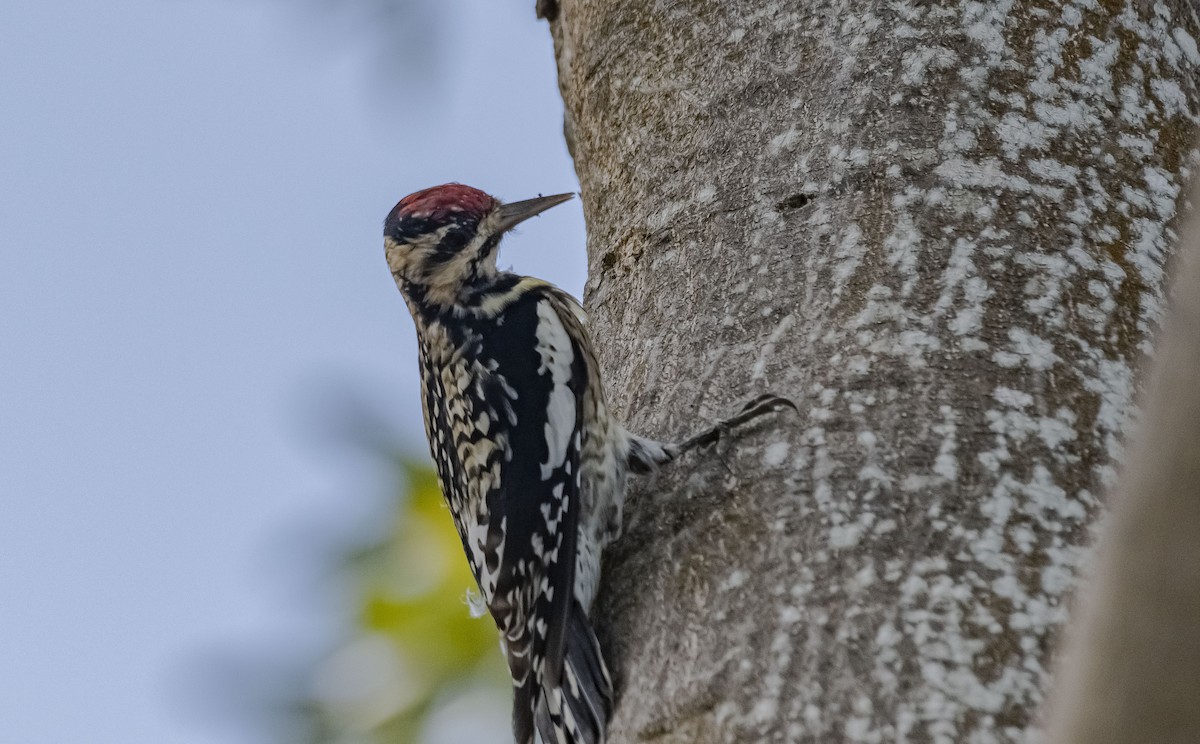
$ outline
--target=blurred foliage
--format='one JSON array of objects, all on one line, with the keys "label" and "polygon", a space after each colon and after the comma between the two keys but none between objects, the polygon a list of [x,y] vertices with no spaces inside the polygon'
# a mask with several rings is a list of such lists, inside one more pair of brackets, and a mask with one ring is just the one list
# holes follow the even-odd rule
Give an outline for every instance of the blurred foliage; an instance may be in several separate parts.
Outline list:
[{"label": "blurred foliage", "polygon": [[[430,716],[457,697],[485,692],[508,704],[511,688],[500,652],[497,630],[489,617],[473,617],[467,603],[467,589],[476,586],[431,467],[405,460],[400,465],[408,490],[398,501],[391,533],[379,543],[362,549],[348,557],[346,569],[357,590],[357,627],[312,673],[312,699],[301,705],[314,741],[324,744],[412,744],[428,740],[423,732]],[[505,742],[509,736],[505,724],[492,740]]]}]

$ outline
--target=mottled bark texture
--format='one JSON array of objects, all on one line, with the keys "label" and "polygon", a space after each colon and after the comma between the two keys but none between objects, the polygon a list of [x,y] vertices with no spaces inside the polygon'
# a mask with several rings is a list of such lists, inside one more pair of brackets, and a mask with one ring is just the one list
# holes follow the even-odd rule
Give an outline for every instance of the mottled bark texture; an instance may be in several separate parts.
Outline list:
[{"label": "mottled bark texture", "polygon": [[1045,691],[1052,652],[1119,449],[1139,363],[1158,321],[1181,183],[1196,161],[1200,24],[1189,0],[995,0],[975,3],[898,0],[560,0],[552,27],[571,143],[588,217],[590,272],[586,301],[613,403],[636,432],[677,439],[761,390],[792,396],[802,414],[778,417],[634,488],[624,538],[612,550],[596,615],[621,696],[612,729],[616,742],[1013,742],[1025,739]]},{"label": "mottled bark texture", "polygon": [[[1056,681],[1048,728],[1051,744],[1194,744],[1200,741],[1200,214],[1195,212],[1180,244],[1166,329],[1157,347],[1143,415],[1130,454],[1113,494],[1111,515],[1106,519],[1092,576],[1066,632],[1069,641],[1062,656],[1063,665]],[[1200,201],[1200,190],[1193,189],[1193,212]]]}]

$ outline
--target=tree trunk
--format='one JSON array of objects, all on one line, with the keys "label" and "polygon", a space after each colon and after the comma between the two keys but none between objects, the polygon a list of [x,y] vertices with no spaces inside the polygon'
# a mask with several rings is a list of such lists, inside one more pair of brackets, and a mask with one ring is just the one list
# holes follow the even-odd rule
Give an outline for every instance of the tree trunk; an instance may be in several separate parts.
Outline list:
[{"label": "tree trunk", "polygon": [[615,742],[999,742],[1024,740],[1046,687],[1050,655],[1119,451],[1137,364],[1160,317],[1166,261],[1183,174],[1199,160],[1192,146],[1200,99],[1200,24],[1188,0],[1002,0],[946,4],[908,0],[564,0],[539,6],[552,20],[566,122],[588,219],[590,270],[586,299],[612,402],[636,432],[677,439],[763,390],[791,396],[800,407],[637,486],[629,498],[626,537],[611,549],[596,617],[620,694],[612,729]]}]

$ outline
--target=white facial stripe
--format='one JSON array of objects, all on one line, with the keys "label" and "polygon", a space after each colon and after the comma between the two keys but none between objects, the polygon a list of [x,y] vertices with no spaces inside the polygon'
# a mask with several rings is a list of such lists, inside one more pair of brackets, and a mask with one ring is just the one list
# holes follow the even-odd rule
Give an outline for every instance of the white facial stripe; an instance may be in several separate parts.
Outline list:
[{"label": "white facial stripe", "polygon": [[438,246],[455,225],[446,225],[434,231],[401,243],[389,237],[385,237],[385,253],[392,273],[414,284],[425,286],[429,300],[452,306],[464,281],[472,272],[472,263],[476,274],[494,273],[496,268],[496,250],[485,257],[481,257],[484,246],[493,235],[486,219],[473,238],[448,261],[433,261]]}]

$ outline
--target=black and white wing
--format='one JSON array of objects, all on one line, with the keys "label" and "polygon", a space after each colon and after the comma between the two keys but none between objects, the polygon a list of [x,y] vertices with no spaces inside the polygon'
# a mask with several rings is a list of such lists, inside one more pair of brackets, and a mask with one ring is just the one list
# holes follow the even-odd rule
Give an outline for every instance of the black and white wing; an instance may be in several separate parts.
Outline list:
[{"label": "black and white wing", "polygon": [[573,596],[580,505],[580,461],[584,399],[589,357],[560,315],[571,310],[550,290],[535,289],[520,296],[485,328],[480,328],[481,356],[489,368],[477,383],[488,427],[476,427],[480,437],[503,442],[502,454],[479,452],[491,467],[477,481],[485,506],[479,524],[467,526],[466,546],[486,601],[504,639],[514,686],[514,731],[518,744],[532,744],[535,719],[547,744],[602,741],[611,703],[611,685],[586,615]]}]

